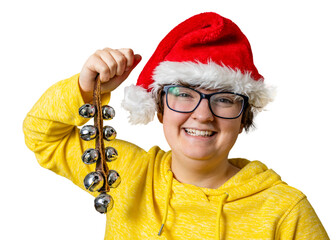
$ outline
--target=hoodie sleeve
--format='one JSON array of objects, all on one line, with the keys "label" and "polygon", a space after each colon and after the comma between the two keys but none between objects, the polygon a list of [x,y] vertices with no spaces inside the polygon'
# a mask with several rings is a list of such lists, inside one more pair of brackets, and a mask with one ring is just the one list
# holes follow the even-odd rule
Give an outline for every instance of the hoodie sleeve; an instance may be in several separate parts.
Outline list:
[{"label": "hoodie sleeve", "polygon": [[291,239],[296,240],[303,240],[307,239],[314,240],[328,240],[329,238],[323,226],[313,208],[309,202],[306,197],[305,197],[292,207],[284,217],[282,221],[280,221],[280,225],[278,233],[276,239],[283,240]]},{"label": "hoodie sleeve", "polygon": [[[69,179],[84,190],[83,180],[88,173],[96,170],[94,165],[87,165],[82,162],[81,157],[86,148],[95,148],[95,141],[85,141],[80,138],[79,130],[78,126],[85,124],[88,120],[78,115],[78,108],[84,104],[80,91],[78,83],[79,73],[77,75],[59,82],[49,88],[41,97],[33,107],[26,117],[23,124],[23,129],[25,137],[25,141],[28,148],[34,152],[37,160],[41,166]],[[116,140],[112,143],[119,146],[118,151],[119,155],[123,149],[132,151],[127,152],[128,159],[133,159],[143,155],[144,151],[140,148],[127,142]],[[101,96],[103,106],[108,103],[110,99],[110,94],[105,94]],[[113,161],[118,165],[120,161]],[[89,192],[94,195],[98,194]]]}]

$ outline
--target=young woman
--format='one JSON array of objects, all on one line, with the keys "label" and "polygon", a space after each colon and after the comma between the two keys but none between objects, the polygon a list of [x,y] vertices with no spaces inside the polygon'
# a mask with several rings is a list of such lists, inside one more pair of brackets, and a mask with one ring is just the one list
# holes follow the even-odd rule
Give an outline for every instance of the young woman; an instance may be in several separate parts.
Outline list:
[{"label": "young woman", "polygon": [[[328,239],[327,234],[304,194],[283,182],[280,176],[260,162],[243,159],[228,159],[229,153],[240,133],[253,125],[253,116],[272,100],[272,91],[264,84],[263,79],[254,65],[250,45],[246,37],[233,22],[215,13],[204,13],[192,17],[176,27],[163,39],[139,76],[137,85],[126,88],[123,106],[130,111],[131,123],[146,123],[152,120],[156,110],[158,119],[163,124],[164,134],[172,151],[166,152],[155,146],[147,152],[137,146],[121,140],[114,140],[104,144],[115,147],[119,154],[118,160],[109,163],[109,169],[115,169],[122,177],[122,184],[111,191],[114,202],[113,209],[107,213],[106,239]],[[92,100],[92,92],[97,73],[102,84],[102,105],[109,103],[109,93],[119,86],[142,59],[130,49],[114,49],[106,48],[93,53],[84,65],[81,73],[54,85],[45,93],[28,114],[24,122],[24,129],[27,146],[34,152],[41,165],[69,179],[84,189],[83,180],[87,174],[95,170],[91,165],[84,165],[80,159],[85,149],[94,147],[92,141],[82,141],[77,127],[88,121],[78,115],[78,108]],[[90,192],[95,196],[99,194]]]}]

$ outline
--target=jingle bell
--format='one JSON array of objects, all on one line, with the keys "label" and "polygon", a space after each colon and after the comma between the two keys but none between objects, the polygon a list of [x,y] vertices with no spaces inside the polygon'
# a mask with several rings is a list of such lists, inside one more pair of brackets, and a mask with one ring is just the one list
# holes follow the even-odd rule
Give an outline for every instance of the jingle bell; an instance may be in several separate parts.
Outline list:
[{"label": "jingle bell", "polygon": [[85,177],[84,181],[84,185],[86,189],[92,192],[98,191],[103,187],[104,183],[104,178],[100,172],[91,172]]},{"label": "jingle bell", "polygon": [[83,140],[88,141],[96,138],[97,136],[97,132],[98,132],[96,127],[91,125],[87,125],[83,127],[82,127],[80,131],[80,136]]},{"label": "jingle bell", "polygon": [[91,118],[95,116],[96,111],[96,107],[94,105],[90,104],[85,104],[79,108],[79,115],[85,118]]},{"label": "jingle bell", "polygon": [[114,188],[118,187],[121,182],[121,180],[120,176],[117,171],[113,170],[110,170],[107,178],[108,180],[108,185],[113,188]]},{"label": "jingle bell", "polygon": [[115,111],[111,106],[105,105],[103,106],[102,107],[102,115],[104,120],[109,120],[113,119],[115,115]]},{"label": "jingle bell", "polygon": [[95,209],[100,213],[106,213],[112,209],[114,204],[113,198],[109,195],[105,193],[101,193],[100,195],[95,198],[94,203]]},{"label": "jingle bell", "polygon": [[83,153],[82,157],[82,161],[86,164],[90,164],[94,163],[98,160],[99,156],[99,152],[96,149],[90,148],[88,149]]},{"label": "jingle bell", "polygon": [[118,156],[118,154],[115,148],[111,147],[106,147],[105,150],[106,161],[110,162],[116,160]]},{"label": "jingle bell", "polygon": [[117,134],[115,129],[113,127],[109,126],[104,126],[103,131],[103,136],[105,140],[110,141],[116,138],[116,134]]}]

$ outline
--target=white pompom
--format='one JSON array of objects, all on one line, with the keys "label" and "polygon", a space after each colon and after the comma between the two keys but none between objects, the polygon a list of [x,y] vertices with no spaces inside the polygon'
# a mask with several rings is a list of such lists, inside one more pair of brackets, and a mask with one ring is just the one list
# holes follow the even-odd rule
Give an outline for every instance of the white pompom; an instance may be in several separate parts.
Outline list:
[{"label": "white pompom", "polygon": [[122,102],[122,107],[130,113],[129,120],[130,124],[146,124],[150,122],[154,119],[156,109],[156,105],[154,100],[150,92],[149,94],[144,88],[134,85],[130,85],[132,86],[125,87],[124,94],[124,99]]}]

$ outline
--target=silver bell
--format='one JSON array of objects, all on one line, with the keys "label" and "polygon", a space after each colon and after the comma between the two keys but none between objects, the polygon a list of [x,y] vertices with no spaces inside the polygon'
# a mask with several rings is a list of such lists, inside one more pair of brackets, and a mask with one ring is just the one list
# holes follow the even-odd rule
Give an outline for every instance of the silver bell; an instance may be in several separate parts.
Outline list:
[{"label": "silver bell", "polygon": [[90,104],[85,104],[79,108],[79,115],[85,118],[91,118],[95,116],[96,111],[96,107],[94,105]]},{"label": "silver bell", "polygon": [[84,181],[84,185],[86,189],[92,192],[98,191],[103,187],[104,183],[104,178],[100,172],[91,172],[85,177]]},{"label": "silver bell", "polygon": [[97,136],[97,132],[98,132],[96,127],[92,125],[87,125],[83,127],[82,127],[80,131],[80,136],[83,140],[88,141],[96,138]]},{"label": "silver bell", "polygon": [[115,111],[111,106],[105,105],[103,106],[102,107],[102,115],[104,120],[110,120],[114,118],[115,116]]},{"label": "silver bell", "polygon": [[120,176],[117,171],[113,170],[110,170],[107,178],[108,180],[108,185],[113,188],[114,188],[118,187],[121,182],[121,180]]},{"label": "silver bell", "polygon": [[115,129],[113,127],[109,126],[104,126],[103,131],[103,136],[105,140],[110,141],[116,138],[116,134],[117,134]]},{"label": "silver bell", "polygon": [[106,161],[110,162],[116,160],[118,156],[118,154],[115,148],[111,147],[106,147],[105,150]]},{"label": "silver bell", "polygon": [[96,149],[90,148],[88,149],[83,153],[82,157],[82,161],[86,164],[90,164],[94,163],[98,160],[99,156],[99,152]]},{"label": "silver bell", "polygon": [[109,195],[105,193],[101,193],[100,195],[95,198],[94,203],[95,209],[100,213],[106,213],[112,209],[114,204],[114,202],[113,198]]}]

